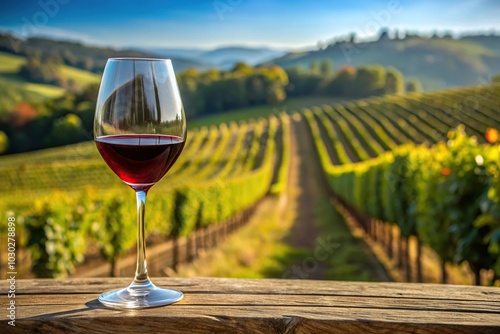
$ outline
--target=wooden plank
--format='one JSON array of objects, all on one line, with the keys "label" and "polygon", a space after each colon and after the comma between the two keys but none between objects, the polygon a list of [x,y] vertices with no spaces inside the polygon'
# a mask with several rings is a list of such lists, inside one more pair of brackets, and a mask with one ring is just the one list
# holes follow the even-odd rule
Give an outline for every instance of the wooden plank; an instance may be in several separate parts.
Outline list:
[{"label": "wooden plank", "polygon": [[[103,307],[96,299],[101,292],[127,285],[131,279],[114,279],[22,280],[16,281],[16,328],[9,326],[5,320],[0,323],[0,333],[29,332],[66,333],[89,332],[101,333],[132,332],[212,333],[223,332],[246,333],[405,333],[500,333],[500,288],[487,287],[392,283],[365,283],[297,280],[256,280],[205,278],[184,279],[180,278],[160,278],[152,280],[158,285],[176,288],[185,293],[185,298],[177,304],[158,308],[139,310],[116,310]],[[0,288],[6,291],[7,281],[1,281]]]},{"label": "wooden plank", "polygon": [[[500,288],[486,287],[451,285],[407,283],[381,283],[359,282],[325,281],[264,279],[195,278],[152,278],[155,284],[162,287],[168,287],[180,289],[187,292],[215,291],[228,293],[285,294],[355,296],[378,297],[392,297],[396,298],[409,297],[426,299],[463,300],[487,301],[500,304]],[[99,293],[107,290],[127,286],[133,278],[75,278],[55,281],[48,279],[26,280],[17,280],[19,294],[27,294],[46,293],[49,288],[54,293]],[[7,281],[0,281],[0,288],[7,288]],[[57,285],[57,291],[53,288]]]},{"label": "wooden plank", "polygon": [[[464,301],[450,300],[445,303],[441,300],[437,299],[393,298],[382,298],[347,296],[315,296],[314,300],[307,299],[302,295],[289,295],[271,294],[261,295],[238,293],[240,294],[210,293],[188,293],[181,304],[185,304],[201,306],[205,305],[224,306],[256,305],[265,306],[301,306],[305,308],[314,307],[330,307],[330,306],[351,308],[388,309],[425,311],[443,311],[460,312],[500,314],[500,303],[488,303],[473,301]],[[23,306],[54,305],[83,305],[96,298],[99,294],[66,294],[62,296],[55,294],[53,295],[21,295],[16,298],[16,304]]]}]

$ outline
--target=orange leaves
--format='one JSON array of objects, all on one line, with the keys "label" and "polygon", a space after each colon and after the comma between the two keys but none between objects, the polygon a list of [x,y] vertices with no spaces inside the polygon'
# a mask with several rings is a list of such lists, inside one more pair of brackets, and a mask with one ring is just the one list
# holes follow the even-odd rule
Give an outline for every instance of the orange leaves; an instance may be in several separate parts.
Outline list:
[{"label": "orange leaves", "polygon": [[442,167],[441,174],[444,176],[449,176],[451,173],[451,169],[446,167],[444,167],[443,169]]},{"label": "orange leaves", "polygon": [[485,136],[486,140],[490,143],[495,143],[498,141],[499,135],[498,130],[494,128],[488,128],[486,131]]}]

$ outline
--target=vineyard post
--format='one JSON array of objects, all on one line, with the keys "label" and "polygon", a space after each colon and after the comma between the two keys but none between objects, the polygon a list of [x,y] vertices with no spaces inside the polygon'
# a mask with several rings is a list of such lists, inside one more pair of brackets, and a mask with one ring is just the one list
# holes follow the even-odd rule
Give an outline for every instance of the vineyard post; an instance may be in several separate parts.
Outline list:
[{"label": "vineyard post", "polygon": [[208,226],[209,232],[210,247],[212,248],[216,246],[217,245],[216,234],[216,228],[215,230],[216,225],[214,224],[212,224]]},{"label": "vineyard post", "polygon": [[422,267],[422,245],[420,240],[417,236],[416,238],[417,244],[416,264],[417,278],[417,282],[419,282],[419,283],[423,282]]},{"label": "vineyard post", "polygon": [[388,253],[389,258],[393,259],[393,227],[391,223],[386,223],[387,232],[388,236],[387,255]]},{"label": "vineyard post", "polygon": [[380,220],[377,220],[378,226],[379,226],[380,236],[380,240],[382,241],[382,245],[386,250],[387,248],[387,231],[384,222]]},{"label": "vineyard post", "polygon": [[195,245],[196,247],[195,252],[195,256],[198,257],[201,251],[202,247],[202,242],[201,242],[199,229],[197,229],[193,231],[194,236],[195,240]]},{"label": "vineyard post", "polygon": [[411,269],[410,250],[410,238],[411,237],[407,236],[405,238],[405,255],[404,253],[405,259],[404,258],[405,265],[406,281],[409,282],[411,282]]},{"label": "vineyard post", "polygon": [[231,217],[228,222],[225,223],[223,227],[223,239],[227,239],[228,231],[228,226],[231,222],[233,219],[233,217]]},{"label": "vineyard post", "polygon": [[386,246],[386,253],[389,254],[389,250],[391,247],[390,243],[391,241],[390,234],[390,230],[389,223],[382,221],[383,226],[384,230]]},{"label": "vineyard post", "polygon": [[175,272],[177,270],[178,260],[178,254],[179,250],[178,249],[178,238],[179,238],[176,234],[173,238],[172,249],[172,268]]},{"label": "vineyard post", "polygon": [[474,276],[474,284],[478,286],[482,285],[481,284],[481,269],[476,267],[472,267],[474,268],[471,268],[473,272]]},{"label": "vineyard post", "polygon": [[397,241],[398,245],[398,249],[397,264],[398,268],[402,268],[403,264],[403,243],[401,229],[398,229],[398,239]]},{"label": "vineyard post", "polygon": [[372,236],[375,241],[377,241],[378,240],[377,235],[377,229],[378,231],[376,223],[374,219],[370,219],[370,223]]},{"label": "vineyard post", "polygon": [[446,266],[446,262],[444,260],[440,259],[441,269],[441,283],[443,284],[447,284],[448,282],[448,278]]},{"label": "vineyard post", "polygon": [[116,257],[112,257],[110,261],[110,277],[114,277],[118,276],[116,274],[117,265],[116,267],[117,260]]},{"label": "vineyard post", "polygon": [[194,259],[193,253],[194,243],[193,233],[192,234],[191,232],[187,238],[187,261],[190,262]]}]

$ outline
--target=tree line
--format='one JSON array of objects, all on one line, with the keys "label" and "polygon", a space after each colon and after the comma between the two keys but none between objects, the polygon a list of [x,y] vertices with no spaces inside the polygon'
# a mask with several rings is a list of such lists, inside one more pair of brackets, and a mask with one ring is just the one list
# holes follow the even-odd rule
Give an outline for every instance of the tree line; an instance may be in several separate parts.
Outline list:
[{"label": "tree line", "polygon": [[[309,68],[294,67],[285,69],[277,65],[254,67],[239,62],[229,71],[213,69],[202,72],[195,69],[186,70],[178,75],[178,81],[186,113],[190,117],[198,117],[222,112],[239,108],[265,104],[272,105],[284,102],[287,97],[310,96],[336,96],[344,98],[361,98],[375,95],[400,94],[406,91],[419,91],[419,83],[414,81],[405,82],[403,75],[394,68],[384,68],[380,66],[344,67],[335,72],[331,60],[326,60],[319,62],[312,62]],[[91,85],[80,91],[69,91],[62,97],[40,102],[25,101],[23,94],[14,94],[16,90],[0,80],[0,97],[7,96],[10,105],[3,106],[3,110],[0,114],[0,153],[16,153],[69,144],[91,139],[98,85]],[[20,74],[27,75],[33,80],[38,76],[40,80],[57,80],[56,66],[49,65],[53,60],[44,60],[35,56],[28,59],[27,63],[20,68]]]},{"label": "tree line", "polygon": [[370,96],[378,96],[386,94],[401,94],[407,92],[420,92],[422,87],[419,81],[415,79],[411,79],[406,82],[402,73],[396,69],[392,67],[385,68],[379,65],[363,66],[358,68],[351,66],[343,66],[335,73],[331,59],[325,59],[321,61],[315,60],[311,62],[309,68],[305,68],[299,65],[286,69],[290,83],[287,88],[287,95],[292,96],[323,95],[350,98],[362,98]]}]

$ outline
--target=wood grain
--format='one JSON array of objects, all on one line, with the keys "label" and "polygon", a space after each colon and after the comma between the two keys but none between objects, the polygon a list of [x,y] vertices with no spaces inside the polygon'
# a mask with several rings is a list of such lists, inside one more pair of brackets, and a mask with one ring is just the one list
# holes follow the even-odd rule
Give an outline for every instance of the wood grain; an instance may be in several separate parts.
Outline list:
[{"label": "wood grain", "polygon": [[[116,310],[103,307],[96,299],[101,292],[127,285],[131,279],[105,279],[34,280],[17,280],[16,285],[16,327],[9,326],[4,319],[0,324],[0,333],[78,333],[82,332],[103,333],[134,333],[157,332],[180,333],[442,333],[500,333],[500,289],[491,287],[462,286],[427,284],[337,282],[333,281],[228,279],[220,278],[158,278],[153,280],[157,285],[179,289],[185,293],[185,298],[180,302],[170,306],[141,310]],[[1,281],[0,288],[4,291],[8,290],[6,281]]]}]

